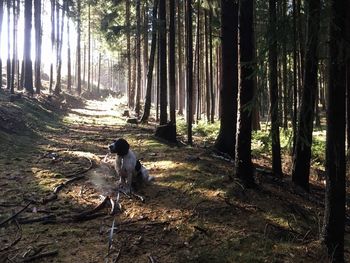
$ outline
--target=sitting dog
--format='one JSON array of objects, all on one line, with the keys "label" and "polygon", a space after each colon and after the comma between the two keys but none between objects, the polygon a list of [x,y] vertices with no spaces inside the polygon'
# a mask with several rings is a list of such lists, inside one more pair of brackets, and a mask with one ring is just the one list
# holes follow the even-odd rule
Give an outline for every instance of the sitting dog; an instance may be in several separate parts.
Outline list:
[{"label": "sitting dog", "polygon": [[121,138],[113,142],[109,147],[110,152],[116,154],[116,158],[115,167],[117,173],[120,177],[120,183],[122,186],[126,186],[126,190],[129,194],[132,190],[132,189],[140,187],[142,184],[151,182],[155,177],[150,176],[147,170],[140,162],[136,157],[134,153],[130,148],[128,143],[125,139]]}]

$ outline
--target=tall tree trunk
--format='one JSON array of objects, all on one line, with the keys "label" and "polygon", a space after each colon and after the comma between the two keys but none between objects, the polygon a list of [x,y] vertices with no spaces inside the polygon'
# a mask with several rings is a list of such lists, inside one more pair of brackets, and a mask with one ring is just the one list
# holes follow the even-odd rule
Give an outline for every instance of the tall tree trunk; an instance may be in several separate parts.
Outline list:
[{"label": "tall tree trunk", "polygon": [[[0,49],[1,51],[1,46],[2,42],[3,42],[1,37],[2,35],[2,30],[3,14],[3,8],[4,4],[3,0],[0,0]],[[0,91],[2,88],[2,57],[0,53]]]},{"label": "tall tree trunk", "polygon": [[141,84],[142,86],[141,79],[141,75],[142,71],[141,66],[141,7],[140,0],[136,0],[136,16],[137,24],[136,45],[136,56],[137,68],[136,73],[137,75],[136,80],[137,78],[136,89],[136,99],[135,112],[138,117],[140,114],[140,110],[141,104],[140,106],[141,94]]},{"label": "tall tree trunk", "polygon": [[292,176],[292,181],[297,185],[308,191],[309,189],[309,180],[312,138],[316,91],[317,93],[317,80],[318,58],[317,54],[318,46],[318,35],[320,23],[320,0],[309,0],[307,3],[307,38],[305,68],[301,106],[299,116],[299,126],[297,131],[296,144],[294,154]]},{"label": "tall tree trunk", "polygon": [[49,90],[50,94],[52,92],[53,84],[53,68],[55,48],[54,49],[55,45],[55,0],[51,0],[51,50],[52,54],[50,68],[50,75]]},{"label": "tall tree trunk", "polygon": [[344,262],[344,238],[345,226],[346,182],[345,137],[345,116],[346,62],[344,57],[346,46],[346,41],[344,37],[346,34],[346,16],[350,7],[348,1],[344,0],[332,0],[330,3],[330,30],[329,49],[330,53],[329,78],[332,80],[328,82],[327,125],[326,152],[326,187],[325,206],[324,221],[322,237],[328,251],[329,260],[332,262]]},{"label": "tall tree trunk", "polygon": [[100,94],[100,89],[101,73],[101,52],[99,52],[98,66],[97,85],[97,94]]},{"label": "tall tree trunk", "polygon": [[147,80],[148,60],[148,43],[149,39],[148,30],[148,26],[149,20],[148,15],[149,5],[148,0],[146,0],[143,6],[143,23],[144,27],[142,31],[143,33],[143,90],[142,95],[145,95],[143,94],[146,90]]},{"label": "tall tree trunk", "polygon": [[[284,130],[288,130],[288,101],[289,95],[288,78],[288,74],[287,70],[288,66],[287,45],[287,40],[283,38],[282,45],[282,52],[283,82],[283,126]],[[283,20],[287,22],[287,0],[283,0],[282,3],[282,12]],[[284,32],[287,32],[287,27],[285,22],[283,28]]]},{"label": "tall tree trunk", "polygon": [[11,94],[14,94],[15,82],[15,77],[17,61],[17,19],[18,21],[17,14],[17,9],[16,4],[17,6],[17,0],[13,0],[12,4],[13,6],[13,10],[12,8],[13,14],[13,33],[12,37],[13,41],[12,58],[12,67],[11,72],[12,70],[11,81],[11,86],[10,91],[11,89]]},{"label": "tall tree trunk", "polygon": [[131,76],[132,72],[131,65],[132,61],[131,60],[131,36],[130,32],[131,28],[130,23],[130,1],[125,1],[126,7],[125,5],[125,9],[126,15],[125,13],[126,19],[126,28],[127,48],[127,68],[128,66],[127,73],[127,92],[128,104],[129,108],[133,108],[134,106],[134,98],[131,96],[133,87],[132,86],[132,81]]},{"label": "tall tree trunk", "polygon": [[10,19],[11,11],[10,13],[11,0],[7,0],[7,68],[7,89],[10,90],[11,88],[11,54],[10,52],[11,48],[10,39],[10,28],[11,22],[10,24]]},{"label": "tall tree trunk", "polygon": [[57,64],[56,83],[54,92],[56,95],[60,94],[61,90],[61,79],[62,59],[62,53],[63,39],[63,35],[64,19],[65,15],[66,5],[69,2],[63,2],[61,16],[61,22],[59,19],[59,11],[57,8],[57,21],[56,19],[57,25]]},{"label": "tall tree trunk", "polygon": [[236,135],[237,111],[238,76],[238,3],[235,1],[221,0],[221,46],[222,58],[221,62],[220,87],[220,128],[218,136],[215,143],[215,148],[220,151],[228,154],[234,158],[235,156]]},{"label": "tall tree trunk", "polygon": [[210,102],[211,104],[210,95],[210,87],[209,68],[209,44],[208,46],[209,38],[209,31],[208,26],[209,28],[208,21],[208,12],[209,11],[205,10],[204,15],[205,20],[204,25],[204,32],[205,30],[204,38],[205,46],[204,44],[205,50],[205,67],[206,93],[206,114],[208,124],[210,121],[210,109],[211,107]]},{"label": "tall tree trunk", "polygon": [[170,116],[170,121],[172,124],[176,124],[176,79],[175,75],[176,73],[175,66],[176,68],[175,59],[175,40],[176,42],[175,35],[175,0],[170,0],[169,3],[169,11],[170,9],[169,16],[169,94]]},{"label": "tall tree trunk", "polygon": [[33,76],[31,54],[31,40],[32,18],[32,0],[27,0],[25,1],[24,12],[24,22],[25,20],[24,29],[24,87],[26,91],[30,94],[34,94],[33,85]]},{"label": "tall tree trunk", "polygon": [[150,56],[149,60],[147,77],[146,94],[145,100],[144,111],[141,120],[141,122],[147,122],[150,114],[151,102],[152,83],[153,77],[153,71],[155,59],[156,46],[157,40],[157,13],[159,0],[154,0],[152,14],[152,36],[151,45]]},{"label": "tall tree trunk", "polygon": [[215,98],[214,94],[213,75],[213,52],[212,25],[212,20],[213,12],[212,14],[212,9],[210,6],[209,15],[209,54],[210,78],[209,84],[210,86],[210,93],[211,103],[210,122],[213,123],[214,123],[215,110]]},{"label": "tall tree trunk", "polygon": [[193,97],[193,48],[192,43],[193,39],[192,32],[192,0],[186,0],[186,47],[187,53],[186,51],[187,61],[186,65],[187,97],[187,130],[188,142],[191,146],[193,143],[192,133],[193,113],[193,106],[192,101]]},{"label": "tall tree trunk", "polygon": [[178,48],[178,97],[177,95],[178,101],[178,113],[179,115],[183,115],[184,101],[184,90],[183,71],[183,51],[182,46],[183,48],[183,42],[182,37],[180,37],[183,32],[183,28],[182,23],[183,25],[182,12],[182,5],[181,1],[177,1],[178,19],[177,18],[178,36],[177,40]]},{"label": "tall tree trunk", "polygon": [[78,0],[77,3],[77,44],[77,68],[76,72],[77,76],[77,91],[80,96],[81,92],[81,0]]},{"label": "tall tree trunk", "polygon": [[292,4],[293,8],[293,114],[292,119],[293,139],[293,154],[294,154],[296,142],[297,126],[297,112],[298,106],[297,102],[298,98],[298,80],[297,75],[298,77],[297,70],[298,65],[297,40],[297,15],[296,0],[293,0]]},{"label": "tall tree trunk", "polygon": [[39,94],[41,90],[42,86],[41,79],[41,55],[42,39],[41,18],[41,0],[34,0],[34,8],[35,28],[35,45],[36,43],[35,50],[36,50],[35,57],[35,83],[36,93]]},{"label": "tall tree trunk", "polygon": [[269,0],[269,33],[270,37],[269,50],[269,79],[270,101],[271,130],[272,146],[272,167],[274,175],[278,177],[282,176],[281,156],[280,149],[279,121],[278,114],[279,114],[278,93],[278,72],[277,65],[278,67],[277,58],[277,23],[276,4],[276,0]]},{"label": "tall tree trunk", "polygon": [[167,85],[167,55],[166,24],[166,6],[165,1],[161,0],[159,4],[159,33],[160,67],[160,73],[159,71],[160,77],[160,125],[165,125],[167,122]]},{"label": "tall tree trunk", "polygon": [[255,70],[254,59],[255,49],[253,23],[254,0],[245,0],[240,2],[240,14],[239,18],[240,24],[240,56],[241,78],[241,82],[239,96],[239,111],[240,111],[237,124],[238,125],[237,132],[236,152],[235,159],[235,175],[240,178],[246,187],[254,186],[253,167],[251,157],[252,107],[255,86],[254,75]]},{"label": "tall tree trunk", "polygon": [[[90,92],[92,91],[91,84],[91,7],[89,2],[88,7],[88,52],[87,57],[88,55],[87,68],[87,88],[88,92]],[[128,0],[127,2],[129,2]]]},{"label": "tall tree trunk", "polygon": [[70,91],[71,91],[72,81],[72,77],[71,70],[72,72],[71,65],[71,53],[70,36],[70,23],[68,15],[70,13],[69,9],[69,5],[67,2],[67,90]]}]

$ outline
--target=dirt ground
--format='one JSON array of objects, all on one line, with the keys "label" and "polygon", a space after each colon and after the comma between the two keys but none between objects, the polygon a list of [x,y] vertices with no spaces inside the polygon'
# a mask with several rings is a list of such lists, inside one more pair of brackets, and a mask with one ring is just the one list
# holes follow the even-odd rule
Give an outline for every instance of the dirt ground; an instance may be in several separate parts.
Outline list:
[{"label": "dirt ground", "polygon": [[[230,180],[234,165],[228,160],[219,157],[209,148],[202,146],[198,137],[194,148],[182,144],[168,145],[153,137],[154,126],[127,124],[123,113],[125,105],[123,100],[111,98],[101,101],[90,100],[81,102],[68,97],[58,102],[68,106],[63,108],[48,97],[33,99],[23,98],[11,104],[5,99],[0,100],[0,138],[1,142],[0,169],[0,262],[204,262],[326,262],[324,249],[318,240],[323,218],[323,189],[320,183],[314,183],[310,195],[305,194],[292,186],[287,175],[283,180],[274,179],[265,168],[270,164],[267,159],[256,159],[258,188],[245,190],[236,180]],[[121,210],[110,216],[110,203],[95,213],[90,213],[92,209],[102,202],[104,196],[109,196],[117,202],[116,179],[112,167],[101,162],[107,152],[107,145],[118,137],[125,137],[155,180],[152,184],[139,190],[138,194],[144,197],[144,202],[135,196],[118,195]],[[77,176],[82,178],[63,186],[57,195],[53,195],[55,187]],[[19,212],[14,220],[4,221]],[[346,258],[350,259],[349,252],[346,247]],[[108,156],[109,162],[113,163],[113,156]],[[345,239],[348,246],[349,234]]]}]

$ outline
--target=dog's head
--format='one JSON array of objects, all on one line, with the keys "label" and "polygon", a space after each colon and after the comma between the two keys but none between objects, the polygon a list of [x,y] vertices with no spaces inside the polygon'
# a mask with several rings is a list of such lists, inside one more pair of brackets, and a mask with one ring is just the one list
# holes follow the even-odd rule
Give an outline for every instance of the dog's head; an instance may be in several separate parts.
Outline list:
[{"label": "dog's head", "polygon": [[110,146],[109,144],[109,149],[111,153],[115,153],[120,156],[123,156],[127,154],[129,150],[130,147],[128,143],[125,139],[121,138],[114,141]]}]

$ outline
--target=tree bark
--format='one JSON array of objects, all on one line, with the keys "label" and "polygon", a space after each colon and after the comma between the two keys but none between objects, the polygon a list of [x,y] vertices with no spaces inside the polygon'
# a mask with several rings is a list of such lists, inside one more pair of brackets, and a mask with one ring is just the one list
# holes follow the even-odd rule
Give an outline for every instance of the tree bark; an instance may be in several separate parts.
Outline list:
[{"label": "tree bark", "polygon": [[235,158],[236,134],[237,112],[238,76],[238,3],[235,1],[221,0],[221,36],[222,40],[221,44],[222,60],[221,58],[220,91],[220,130],[214,146],[217,150],[228,154],[232,157]]},{"label": "tree bark", "polygon": [[55,0],[51,0],[51,49],[52,55],[50,67],[50,77],[49,88],[49,92],[52,93],[53,83],[53,68],[54,58],[55,48],[54,50],[55,44]]},{"label": "tree bark", "polygon": [[137,62],[136,69],[136,75],[137,73],[136,80],[136,93],[135,112],[137,116],[137,118],[140,114],[140,110],[141,104],[140,105],[141,93],[141,72],[141,43],[141,7],[140,0],[136,0],[136,19],[137,24],[136,41],[136,64]]},{"label": "tree bark", "polygon": [[253,101],[255,85],[254,76],[255,69],[254,60],[255,48],[254,37],[253,20],[254,0],[246,0],[240,2],[240,14],[239,18],[240,24],[240,56],[241,78],[241,82],[239,96],[239,111],[236,148],[235,163],[235,175],[240,179],[246,187],[250,187],[255,186],[253,172],[253,167],[251,159],[251,148],[252,116]]},{"label": "tree bark", "polygon": [[24,87],[27,92],[32,95],[34,93],[33,86],[33,74],[32,70],[31,49],[31,40],[32,18],[32,0],[27,0],[25,1],[24,12],[25,12],[24,17],[25,24],[24,29]]},{"label": "tree bark", "polygon": [[149,61],[148,68],[147,78],[146,95],[144,109],[143,115],[141,119],[141,122],[147,122],[150,114],[151,102],[152,85],[153,77],[153,70],[154,66],[156,49],[157,37],[157,13],[159,0],[154,0],[152,14],[152,33],[151,48]]},{"label": "tree bark", "polygon": [[7,89],[10,90],[11,88],[11,57],[10,52],[11,48],[10,37],[10,14],[11,16],[10,8],[11,0],[7,0],[7,67],[6,65],[7,72],[6,77],[7,75]]},{"label": "tree bark", "polygon": [[176,64],[175,63],[175,40],[176,42],[175,35],[175,0],[169,0],[169,11],[170,9],[169,16],[169,95],[170,117],[170,123],[175,124],[176,124],[176,80],[175,73],[176,75],[175,68]]},{"label": "tree bark", "polygon": [[292,173],[292,181],[297,185],[308,191],[309,189],[309,180],[311,153],[312,138],[313,126],[315,103],[317,88],[318,57],[317,53],[318,49],[318,36],[320,21],[320,0],[310,0],[307,4],[307,13],[308,17],[307,24],[307,38],[305,66],[305,70],[303,84],[303,91],[301,101],[301,106],[299,114],[299,126],[297,131],[296,144],[294,154]]},{"label": "tree bark", "polygon": [[35,27],[35,44],[36,44],[35,48],[36,52],[35,59],[35,83],[36,93],[39,94],[41,90],[42,86],[41,79],[41,56],[42,38],[41,17],[41,0],[34,0],[34,7]]},{"label": "tree bark", "polygon": [[77,45],[77,68],[76,72],[77,76],[77,91],[80,96],[82,88],[81,85],[81,0],[78,0],[77,3]]},{"label": "tree bark", "polygon": [[272,168],[273,172],[276,177],[281,177],[282,175],[281,157],[280,146],[279,121],[279,117],[278,90],[278,72],[277,65],[278,67],[277,58],[277,23],[276,4],[276,0],[269,0],[269,33],[270,37],[269,50],[269,79],[270,101],[271,132],[272,146]]},{"label": "tree bark", "polygon": [[332,262],[344,262],[344,243],[345,221],[346,189],[346,184],[345,180],[346,176],[345,143],[345,116],[346,62],[344,56],[347,44],[344,38],[346,34],[346,15],[350,7],[347,0],[332,0],[330,3],[330,30],[329,49],[330,53],[329,76],[331,80],[328,84],[328,94],[327,99],[328,103],[327,114],[326,162],[326,188],[325,205],[324,222],[322,234],[322,238],[327,248],[329,259]]},{"label": "tree bark", "polygon": [[168,106],[167,99],[167,53],[166,26],[166,6],[165,1],[160,0],[159,5],[159,52],[160,70],[159,74],[160,74],[160,111],[160,125],[165,125],[167,122],[167,104]]},{"label": "tree bark", "polygon": [[[1,40],[2,34],[2,30],[3,14],[3,8],[4,4],[3,0],[0,0],[0,51],[1,49],[1,45],[3,41]],[[2,88],[2,57],[0,53],[0,91]]]},{"label": "tree bark", "polygon": [[192,102],[193,90],[193,48],[192,43],[193,39],[192,32],[192,0],[186,0],[186,47],[187,53],[186,51],[187,59],[186,67],[187,95],[187,130],[188,144],[192,145],[193,143],[192,133],[193,113],[193,106]]}]

